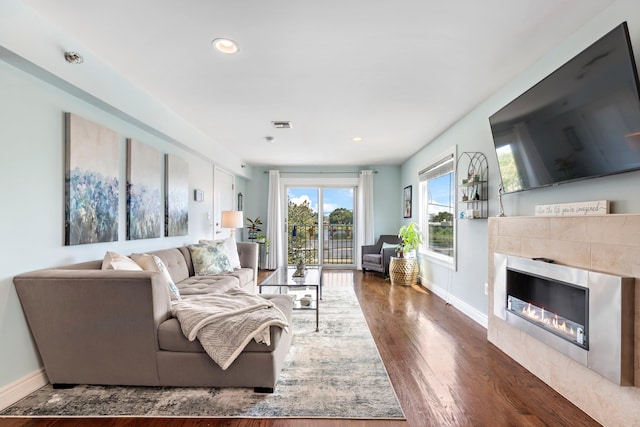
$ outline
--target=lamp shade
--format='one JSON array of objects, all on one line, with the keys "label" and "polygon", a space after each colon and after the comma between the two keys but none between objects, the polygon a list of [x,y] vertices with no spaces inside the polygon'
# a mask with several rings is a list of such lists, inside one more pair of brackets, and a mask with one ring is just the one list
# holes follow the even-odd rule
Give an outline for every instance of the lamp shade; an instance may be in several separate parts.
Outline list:
[{"label": "lamp shade", "polygon": [[228,228],[232,229],[243,228],[243,211],[221,211],[221,228]]}]

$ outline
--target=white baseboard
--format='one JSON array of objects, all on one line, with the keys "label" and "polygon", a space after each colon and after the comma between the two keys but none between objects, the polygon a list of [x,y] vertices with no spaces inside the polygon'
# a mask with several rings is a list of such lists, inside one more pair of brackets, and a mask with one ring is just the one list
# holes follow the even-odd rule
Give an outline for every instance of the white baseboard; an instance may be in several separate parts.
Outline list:
[{"label": "white baseboard", "polygon": [[488,316],[465,302],[450,294],[444,289],[421,277],[419,277],[422,286],[428,289],[441,298],[453,306],[467,316],[486,329],[488,328]]},{"label": "white baseboard", "polygon": [[1,388],[0,389],[0,410],[1,410],[9,406],[49,383],[49,381],[45,373],[43,367]]}]

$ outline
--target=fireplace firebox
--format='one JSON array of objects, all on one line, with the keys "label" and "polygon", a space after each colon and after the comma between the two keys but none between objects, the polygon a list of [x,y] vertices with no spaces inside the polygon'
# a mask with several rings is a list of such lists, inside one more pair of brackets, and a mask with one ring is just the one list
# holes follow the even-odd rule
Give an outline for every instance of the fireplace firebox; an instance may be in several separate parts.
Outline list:
[{"label": "fireplace firebox", "polygon": [[511,268],[507,268],[506,275],[506,304],[507,310],[533,324],[540,327],[577,346],[588,350],[588,307],[589,289],[584,287],[521,271]]},{"label": "fireplace firebox", "polygon": [[565,355],[619,385],[634,385],[634,315],[635,279],[504,254],[494,253],[493,311],[494,315],[546,345]]}]

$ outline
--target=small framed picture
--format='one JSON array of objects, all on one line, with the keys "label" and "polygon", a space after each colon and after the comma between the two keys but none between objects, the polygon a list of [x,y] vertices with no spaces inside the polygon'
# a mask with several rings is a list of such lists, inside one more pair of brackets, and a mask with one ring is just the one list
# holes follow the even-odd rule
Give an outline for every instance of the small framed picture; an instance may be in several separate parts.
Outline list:
[{"label": "small framed picture", "polygon": [[403,206],[403,210],[404,218],[411,218],[412,216],[412,186],[410,185],[404,188]]}]

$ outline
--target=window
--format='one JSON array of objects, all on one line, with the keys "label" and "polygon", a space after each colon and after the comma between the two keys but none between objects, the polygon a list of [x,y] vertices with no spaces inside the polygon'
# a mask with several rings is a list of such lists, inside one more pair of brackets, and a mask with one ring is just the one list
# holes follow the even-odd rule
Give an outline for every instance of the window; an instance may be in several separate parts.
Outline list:
[{"label": "window", "polygon": [[452,267],[455,265],[455,148],[443,155],[435,162],[419,172],[420,192],[420,223],[423,236],[422,250],[427,256],[440,261]]}]

